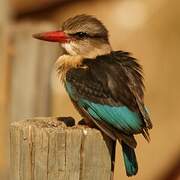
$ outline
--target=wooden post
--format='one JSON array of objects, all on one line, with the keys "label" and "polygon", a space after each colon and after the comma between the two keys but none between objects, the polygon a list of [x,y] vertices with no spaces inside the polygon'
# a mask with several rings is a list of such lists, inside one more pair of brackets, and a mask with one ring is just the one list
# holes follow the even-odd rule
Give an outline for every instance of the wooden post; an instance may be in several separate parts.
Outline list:
[{"label": "wooden post", "polygon": [[48,118],[37,118],[29,120],[14,122],[11,126],[10,136],[11,152],[11,180],[86,180],[110,180],[112,177],[112,157],[114,157],[114,142],[104,135],[98,130],[79,125],[75,126],[72,118],[68,119]]}]

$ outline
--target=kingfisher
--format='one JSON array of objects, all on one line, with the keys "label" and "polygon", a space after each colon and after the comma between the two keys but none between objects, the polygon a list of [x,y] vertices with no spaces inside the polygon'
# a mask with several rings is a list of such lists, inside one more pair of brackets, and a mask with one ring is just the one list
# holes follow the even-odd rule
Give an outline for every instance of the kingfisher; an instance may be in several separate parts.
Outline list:
[{"label": "kingfisher", "polygon": [[122,146],[122,152],[127,176],[132,176],[137,174],[138,170],[138,165],[135,150],[137,143],[134,137],[135,134],[141,133],[149,143],[150,139],[148,130],[152,128],[152,124],[146,107],[144,103],[144,87],[142,71],[142,66],[138,63],[137,59],[133,58],[130,53],[122,51],[113,51],[109,39],[108,30],[102,22],[93,16],[84,14],[81,14],[66,20],[62,25],[60,30],[35,34],[33,36],[38,39],[47,41],[60,43],[65,52],[66,53],[59,57],[56,63],[57,65],[57,69],[66,90],[72,102],[80,114],[84,119],[86,124],[90,126],[93,124],[108,136],[114,140],[117,140]]}]

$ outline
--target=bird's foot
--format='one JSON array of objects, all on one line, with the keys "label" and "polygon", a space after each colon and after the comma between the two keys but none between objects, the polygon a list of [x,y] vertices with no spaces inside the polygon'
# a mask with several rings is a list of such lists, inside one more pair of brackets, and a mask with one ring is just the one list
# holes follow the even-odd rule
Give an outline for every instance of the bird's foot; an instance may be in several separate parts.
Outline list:
[{"label": "bird's foot", "polygon": [[66,126],[71,127],[75,125],[75,120],[71,117],[58,117],[57,120],[63,122]]},{"label": "bird's foot", "polygon": [[83,119],[81,119],[78,123],[78,125],[87,125],[86,121]]},{"label": "bird's foot", "polygon": [[79,121],[78,124],[79,125],[81,125],[86,126],[90,128],[94,128],[95,126],[95,124],[91,121],[85,120],[87,119],[83,119]]}]

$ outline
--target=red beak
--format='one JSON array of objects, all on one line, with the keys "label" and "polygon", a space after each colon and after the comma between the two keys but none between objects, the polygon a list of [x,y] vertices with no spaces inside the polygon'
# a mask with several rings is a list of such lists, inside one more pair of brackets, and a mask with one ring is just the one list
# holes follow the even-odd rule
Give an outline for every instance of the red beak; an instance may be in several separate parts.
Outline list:
[{"label": "red beak", "polygon": [[62,31],[54,31],[50,32],[47,32],[35,34],[33,36],[34,38],[46,41],[54,42],[58,42],[63,43],[67,42],[71,39],[70,38],[67,34]]}]

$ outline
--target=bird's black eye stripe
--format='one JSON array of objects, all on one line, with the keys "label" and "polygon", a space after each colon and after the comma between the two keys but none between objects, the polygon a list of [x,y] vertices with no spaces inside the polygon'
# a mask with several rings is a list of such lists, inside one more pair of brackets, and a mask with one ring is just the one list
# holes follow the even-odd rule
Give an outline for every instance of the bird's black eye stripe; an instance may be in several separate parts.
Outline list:
[{"label": "bird's black eye stripe", "polygon": [[76,36],[80,38],[84,38],[89,36],[88,35],[86,32],[78,32],[74,34]]},{"label": "bird's black eye stripe", "polygon": [[72,34],[68,34],[75,37],[76,38],[81,39],[85,38],[90,37],[86,32],[79,32]]},{"label": "bird's black eye stripe", "polygon": [[79,39],[90,38],[100,38],[103,36],[97,35],[91,35],[85,32],[79,32],[72,34],[68,34],[75,37]]}]

